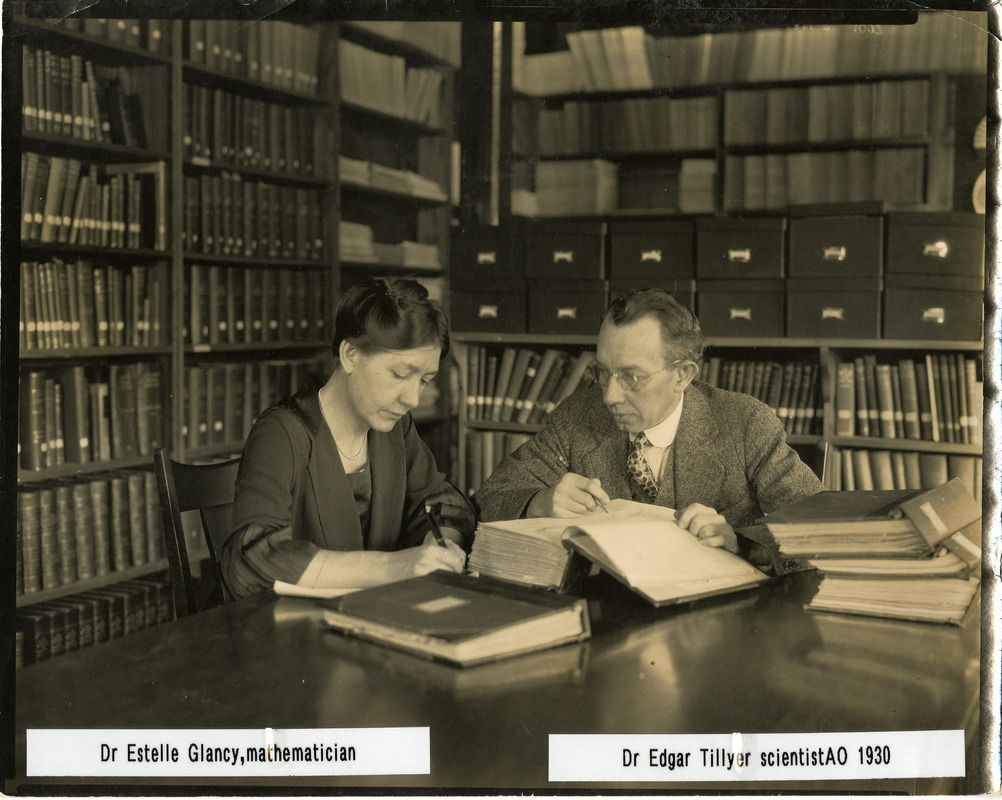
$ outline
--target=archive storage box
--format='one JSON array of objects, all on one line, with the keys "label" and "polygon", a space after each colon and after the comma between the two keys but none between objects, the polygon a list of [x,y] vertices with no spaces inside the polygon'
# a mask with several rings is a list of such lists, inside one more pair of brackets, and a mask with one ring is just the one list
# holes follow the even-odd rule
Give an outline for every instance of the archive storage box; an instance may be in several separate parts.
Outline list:
[{"label": "archive storage box", "polygon": [[884,337],[892,339],[926,339],[980,341],[983,329],[985,220],[982,215],[965,213],[902,213],[888,213],[885,292],[884,303]]},{"label": "archive storage box", "polygon": [[783,280],[728,280],[714,281],[700,280],[697,284],[697,313],[703,333],[708,336],[721,337],[783,337],[784,327],[784,301]]},{"label": "archive storage box", "polygon": [[466,226],[451,230],[450,268],[449,275],[451,288],[482,289],[501,281],[513,281],[524,280],[525,271],[524,258],[525,232],[512,227],[480,226]]},{"label": "archive storage box", "polygon": [[603,238],[603,224],[596,222],[547,222],[533,222],[529,228],[526,240],[526,273],[528,278],[538,280],[598,281],[604,279]]},{"label": "archive storage box", "polygon": [[887,239],[886,270],[888,274],[962,275],[984,275],[985,216],[971,213],[926,213],[898,212],[887,214]]},{"label": "archive storage box", "polygon": [[498,281],[475,288],[454,289],[451,294],[450,322],[453,330],[463,332],[488,333],[525,333],[527,328],[526,285],[524,281]]},{"label": "archive storage box", "polygon": [[608,284],[604,281],[540,281],[528,280],[528,333],[537,334],[596,335],[599,329],[600,318],[608,303]]},{"label": "archive storage box", "polygon": [[884,337],[890,339],[928,339],[972,342],[981,341],[983,328],[983,280],[980,276],[895,274],[888,273],[885,280],[884,307]]},{"label": "archive storage box", "polygon": [[614,222],[609,225],[610,278],[614,281],[630,281],[640,286],[674,289],[680,279],[691,279],[694,274],[694,226],[691,220],[675,220],[671,221],[646,221]]},{"label": "archive storage box", "polygon": [[877,338],[880,334],[880,279],[875,277],[850,279],[828,278],[789,278],[786,282],[786,335],[790,337],[833,338]]},{"label": "archive storage box", "polygon": [[883,241],[883,218],[879,216],[822,216],[790,219],[787,273],[792,278],[879,278],[882,273]]},{"label": "archive storage box", "polygon": [[701,219],[697,221],[696,234],[697,257],[696,262],[697,279],[739,279],[754,278],[771,279],[784,277],[786,218],[730,218],[726,219]]}]

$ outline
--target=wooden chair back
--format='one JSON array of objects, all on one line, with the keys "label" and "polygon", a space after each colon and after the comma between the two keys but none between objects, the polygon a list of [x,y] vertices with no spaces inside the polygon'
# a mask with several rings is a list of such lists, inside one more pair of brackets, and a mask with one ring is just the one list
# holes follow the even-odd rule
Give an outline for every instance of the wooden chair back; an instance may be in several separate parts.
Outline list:
[{"label": "wooden chair back", "polygon": [[[240,459],[201,465],[186,464],[172,459],[167,448],[158,448],[154,454],[154,465],[158,486],[166,552],[176,616],[183,617],[229,599],[222,577],[219,559],[222,546],[229,532],[236,480]],[[215,569],[221,593],[211,601],[200,603],[189,563],[187,541],[181,514],[195,510],[199,512],[212,565]]]}]

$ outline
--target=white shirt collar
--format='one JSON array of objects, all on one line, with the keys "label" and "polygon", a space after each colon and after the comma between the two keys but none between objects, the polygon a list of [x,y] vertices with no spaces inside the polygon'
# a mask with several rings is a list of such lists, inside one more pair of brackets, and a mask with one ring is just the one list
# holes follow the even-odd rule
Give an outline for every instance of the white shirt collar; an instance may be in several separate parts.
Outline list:
[{"label": "white shirt collar", "polygon": [[[665,448],[671,445],[676,437],[683,406],[684,398],[684,392],[676,408],[666,419],[654,426],[644,431],[649,441],[654,447]],[[631,434],[631,441],[636,438],[636,434]]]}]

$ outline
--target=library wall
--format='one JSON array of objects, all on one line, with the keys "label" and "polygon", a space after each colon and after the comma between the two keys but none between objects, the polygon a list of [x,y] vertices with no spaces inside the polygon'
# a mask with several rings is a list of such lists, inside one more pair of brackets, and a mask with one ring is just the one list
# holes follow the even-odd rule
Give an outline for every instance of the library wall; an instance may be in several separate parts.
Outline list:
[{"label": "library wall", "polygon": [[[294,23],[275,19],[244,24],[228,20],[41,19],[23,15],[19,6],[10,25],[17,33],[21,176],[17,580],[19,665],[166,621],[172,612],[152,454],[160,446],[181,462],[204,463],[237,457],[260,412],[296,389],[309,370],[330,370],[330,317],[341,287],[370,275],[415,275],[446,305],[454,75],[459,63],[458,23]],[[448,374],[414,415],[445,466],[452,441]],[[193,572],[208,554],[198,520],[186,515]]]},{"label": "library wall", "polygon": [[[525,54],[525,27],[513,24],[512,75],[499,98],[512,123],[498,160],[508,168],[500,226],[479,227],[452,196],[461,47],[459,23],[322,23],[68,19],[55,22],[16,16],[21,179],[17,607],[35,620],[22,629],[25,661],[43,657],[47,631],[88,625],[126,631],[170,617],[151,455],[161,445],[186,462],[236,456],[258,413],[294,389],[309,369],[329,369],[330,315],[340,289],[374,274],[416,276],[447,309],[453,322],[454,361],[414,415],[445,473],[472,492],[502,457],[542,426],[558,400],[586,382],[600,313],[612,297],[632,287],[662,285],[698,314],[710,339],[702,379],[762,398],[783,419],[790,441],[833,488],[927,484],[958,475],[980,489],[984,228],[976,184],[985,167],[986,27],[967,14],[923,14],[911,29],[859,27],[778,29],[688,36],[652,35],[635,26],[570,31],[554,52]],[[196,535],[188,545],[198,559],[206,553]]]},{"label": "library wall", "polygon": [[[914,26],[809,26],[675,36],[652,35],[639,26],[534,31],[533,42],[547,42],[551,51],[526,53],[526,26],[513,23],[511,86],[502,96],[511,107],[509,215],[494,232],[470,226],[455,232],[451,281],[465,310],[453,321],[463,345],[466,397],[459,425],[465,487],[472,492],[502,456],[538,429],[579,359],[594,346],[600,312],[612,298],[629,289],[660,285],[697,313],[710,342],[699,379],[761,398],[783,419],[789,441],[833,488],[929,486],[958,475],[980,496],[984,266],[983,180],[987,45],[983,15],[922,14]],[[513,353],[529,360],[513,379],[507,369]]]}]

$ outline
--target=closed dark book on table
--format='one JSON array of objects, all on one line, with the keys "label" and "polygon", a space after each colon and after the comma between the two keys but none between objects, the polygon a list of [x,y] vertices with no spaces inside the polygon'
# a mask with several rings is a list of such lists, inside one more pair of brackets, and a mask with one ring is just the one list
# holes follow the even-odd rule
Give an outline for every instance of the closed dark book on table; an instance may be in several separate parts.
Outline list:
[{"label": "closed dark book on table", "polygon": [[482,577],[436,572],[427,575],[355,592],[325,603],[324,620],[332,629],[431,659],[464,666],[494,661],[586,639],[591,635],[586,600],[520,587]]}]

